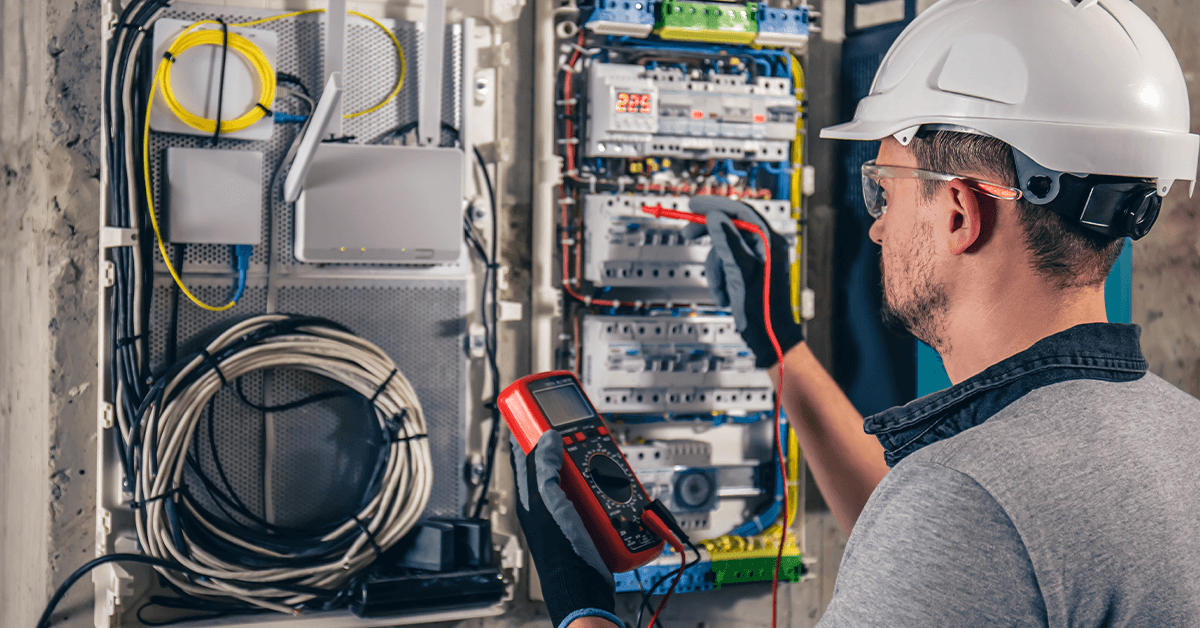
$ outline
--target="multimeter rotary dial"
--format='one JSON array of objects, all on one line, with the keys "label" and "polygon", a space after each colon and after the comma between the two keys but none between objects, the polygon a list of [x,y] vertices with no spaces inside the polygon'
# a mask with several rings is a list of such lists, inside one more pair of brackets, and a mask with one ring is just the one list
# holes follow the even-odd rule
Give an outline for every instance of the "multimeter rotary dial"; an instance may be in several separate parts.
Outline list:
[{"label": "multimeter rotary dial", "polygon": [[629,474],[609,456],[603,453],[595,453],[588,458],[587,471],[595,484],[604,495],[615,502],[621,504],[629,503],[633,497],[633,486]]}]

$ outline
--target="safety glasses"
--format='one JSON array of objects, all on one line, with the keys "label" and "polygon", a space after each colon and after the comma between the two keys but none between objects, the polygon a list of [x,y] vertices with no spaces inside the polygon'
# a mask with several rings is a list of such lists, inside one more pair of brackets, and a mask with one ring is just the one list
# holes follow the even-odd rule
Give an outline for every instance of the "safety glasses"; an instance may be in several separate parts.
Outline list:
[{"label": "safety glasses", "polygon": [[869,215],[876,219],[880,218],[887,210],[885,189],[880,185],[881,179],[890,178],[944,181],[961,180],[975,191],[991,197],[1003,200],[1017,200],[1023,195],[1019,189],[1000,185],[964,176],[901,166],[877,166],[874,159],[862,164],[862,188],[864,201]]}]

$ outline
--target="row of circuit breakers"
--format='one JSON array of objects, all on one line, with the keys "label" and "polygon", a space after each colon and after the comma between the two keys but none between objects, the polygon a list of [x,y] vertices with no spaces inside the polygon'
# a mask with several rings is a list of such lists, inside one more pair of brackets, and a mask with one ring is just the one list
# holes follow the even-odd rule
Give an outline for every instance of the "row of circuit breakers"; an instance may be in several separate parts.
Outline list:
[{"label": "row of circuit breakers", "polygon": [[[585,315],[582,327],[584,354],[581,372],[591,398],[601,412],[657,415],[768,412],[773,408],[773,387],[766,372],[755,368],[755,358],[736,330],[733,318],[719,314],[682,317]],[[711,248],[707,237],[685,240],[680,221],[653,218],[639,210],[645,204],[660,204],[670,209],[688,209],[688,197],[590,194],[584,200],[585,278],[598,286],[653,288],[668,291],[674,288],[705,288],[706,282],[704,262]],[[776,232],[784,234],[793,245],[797,225],[786,200],[744,200],[761,213]]]},{"label": "row of circuit breakers", "polygon": [[585,152],[589,157],[635,157],[658,156],[697,159],[718,159],[780,161],[787,159],[790,142],[795,138],[797,107],[790,80],[758,76],[752,84],[740,76],[717,76],[702,78],[673,67],[648,70],[642,65],[593,64],[590,74],[589,97],[591,108]]}]

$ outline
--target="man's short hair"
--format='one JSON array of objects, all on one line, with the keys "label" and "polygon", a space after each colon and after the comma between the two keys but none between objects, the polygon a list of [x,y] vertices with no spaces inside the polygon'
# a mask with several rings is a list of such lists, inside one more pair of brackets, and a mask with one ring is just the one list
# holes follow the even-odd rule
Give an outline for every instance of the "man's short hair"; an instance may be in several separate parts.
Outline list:
[{"label": "man's short hair", "polygon": [[[1019,199],[1017,203],[1019,221],[1024,231],[1026,245],[1031,253],[1034,269],[1061,289],[1096,286],[1103,283],[1123,249],[1124,238],[1110,238],[1069,222],[1050,209]],[[969,133],[939,130],[919,134],[910,144],[919,168],[954,174],[984,174],[996,177],[996,182],[1017,186],[1015,165],[1010,145],[994,137]],[[923,181],[923,195],[928,201],[945,182],[941,181]]]}]

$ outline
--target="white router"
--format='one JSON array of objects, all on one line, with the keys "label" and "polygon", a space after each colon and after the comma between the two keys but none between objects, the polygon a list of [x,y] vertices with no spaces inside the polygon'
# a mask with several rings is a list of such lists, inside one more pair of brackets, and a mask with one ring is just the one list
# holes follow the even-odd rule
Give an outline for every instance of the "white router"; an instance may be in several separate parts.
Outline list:
[{"label": "white router", "polygon": [[342,135],[343,92],[342,72],[346,43],[346,0],[330,0],[326,15],[325,85],[284,185],[285,200],[295,203],[295,257],[305,263],[437,264],[458,261],[462,244],[462,198],[464,162],[461,150],[438,147],[441,134],[441,103],[445,9],[443,0],[427,1],[422,65],[418,86],[418,147],[321,142]]}]

